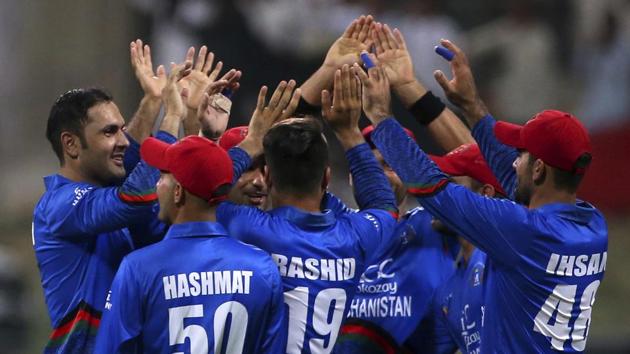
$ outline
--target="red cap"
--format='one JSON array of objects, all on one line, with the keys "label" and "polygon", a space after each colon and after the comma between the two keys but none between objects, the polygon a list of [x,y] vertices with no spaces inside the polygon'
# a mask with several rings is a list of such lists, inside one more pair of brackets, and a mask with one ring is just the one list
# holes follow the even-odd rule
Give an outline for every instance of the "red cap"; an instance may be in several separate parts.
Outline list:
[{"label": "red cap", "polygon": [[487,164],[477,144],[464,144],[443,156],[438,156],[430,155],[430,157],[438,166],[443,172],[453,176],[467,176],[472,178],[483,184],[489,184],[493,186],[496,191],[504,195],[506,194]]},{"label": "red cap", "polygon": [[219,140],[219,145],[226,151],[235,146],[241,143],[247,135],[248,131],[248,126],[240,126],[229,129],[222,134]]},{"label": "red cap", "polygon": [[211,203],[226,199],[228,190],[219,187],[231,184],[233,175],[232,161],[226,151],[213,142],[205,138],[197,136],[189,136],[171,145],[154,138],[148,138],[142,143],[140,151],[143,160],[162,171],[171,173],[180,184],[189,192]]},{"label": "red cap", "polygon": [[578,162],[583,154],[592,154],[592,149],[588,133],[580,121],[571,114],[555,110],[546,110],[537,114],[523,126],[513,124],[505,122],[497,122],[494,128],[494,132],[499,141],[507,145],[526,150],[552,167],[577,174],[584,174],[590,158],[579,166]]},{"label": "red cap", "polygon": [[[365,127],[361,132],[363,136],[366,141],[370,146],[372,149],[376,149],[376,148],[371,139],[371,135],[374,130],[375,129],[373,125],[368,125],[370,126]],[[405,132],[411,139],[415,141],[415,137],[414,133],[410,130],[406,128],[403,128]]]}]

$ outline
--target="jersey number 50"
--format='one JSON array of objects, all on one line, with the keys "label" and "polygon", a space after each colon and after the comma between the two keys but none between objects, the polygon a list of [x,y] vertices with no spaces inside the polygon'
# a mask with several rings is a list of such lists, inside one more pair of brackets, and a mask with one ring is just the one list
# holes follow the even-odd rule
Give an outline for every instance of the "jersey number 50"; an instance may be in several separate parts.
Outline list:
[{"label": "jersey number 50", "polygon": [[[565,341],[571,338],[571,346],[577,351],[584,351],[591,317],[591,311],[595,298],[595,294],[600,284],[600,280],[596,280],[588,285],[583,292],[580,301],[579,307],[580,311],[579,315],[573,324],[573,328],[569,327],[569,323],[571,319],[571,314],[575,300],[577,285],[557,285],[553,291],[542,306],[534,321],[534,331],[551,338],[552,349],[563,350]],[[556,313],[555,322],[552,326],[549,323],[551,316]]]},{"label": "jersey number 50", "polygon": [[[246,309],[241,303],[234,301],[230,301],[224,303],[217,308],[214,314],[214,353],[222,353],[221,349],[223,348],[228,315],[232,316],[231,325],[227,334],[227,341],[224,353],[241,353],[243,350],[248,319],[248,314]],[[201,325],[192,325],[184,326],[184,319],[188,318],[203,317],[203,304],[169,308],[169,345],[176,345],[185,343],[186,338],[190,338],[190,354],[207,354],[209,351],[208,339],[206,331]],[[181,352],[173,354],[184,354]]]}]

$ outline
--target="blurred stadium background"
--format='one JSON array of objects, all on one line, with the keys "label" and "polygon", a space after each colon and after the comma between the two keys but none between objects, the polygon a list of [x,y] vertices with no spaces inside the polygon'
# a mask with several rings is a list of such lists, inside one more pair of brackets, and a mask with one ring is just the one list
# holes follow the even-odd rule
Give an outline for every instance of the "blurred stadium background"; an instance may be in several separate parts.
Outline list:
[{"label": "blurred stadium background", "polygon": [[[140,37],[153,46],[154,64],[181,61],[188,45],[207,45],[226,66],[243,70],[242,87],[235,99],[231,126],[246,124],[255,103],[255,96],[261,84],[274,85],[280,80],[292,78],[302,82],[321,62],[328,47],[354,17],[366,13],[403,31],[415,63],[416,75],[437,94],[442,94],[432,77],[433,69],[449,69],[431,50],[440,38],[450,38],[467,51],[484,97],[495,117],[521,123],[545,107],[566,110],[578,115],[591,131],[595,152],[594,161],[579,195],[605,211],[610,229],[608,266],[605,280],[598,293],[586,352],[596,353],[630,352],[630,279],[624,271],[630,269],[630,115],[630,0],[489,1],[485,0],[373,0],[367,1],[331,0],[84,0],[16,1],[0,1],[0,105],[3,111],[0,121],[0,196],[0,348],[0,352],[40,353],[49,335],[49,324],[30,238],[32,210],[43,190],[42,176],[56,172],[57,161],[44,136],[48,110],[58,95],[74,87],[97,86],[110,90],[125,117],[131,117],[142,94],[129,66],[128,42]],[[335,177],[332,189],[349,201],[352,197],[347,184],[347,171],[342,153],[333,153]],[[431,152],[440,153],[423,130],[398,107],[396,111],[404,124],[416,132],[419,144]]]}]

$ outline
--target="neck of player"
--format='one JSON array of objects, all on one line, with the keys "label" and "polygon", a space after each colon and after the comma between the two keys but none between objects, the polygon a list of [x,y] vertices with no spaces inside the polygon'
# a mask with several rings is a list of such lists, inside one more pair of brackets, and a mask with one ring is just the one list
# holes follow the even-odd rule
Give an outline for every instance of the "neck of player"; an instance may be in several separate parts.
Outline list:
[{"label": "neck of player", "polygon": [[275,208],[288,206],[300,209],[307,212],[321,212],[321,201],[323,197],[323,192],[319,192],[301,196],[283,193],[279,192],[272,188],[271,192],[270,192],[272,207]]}]

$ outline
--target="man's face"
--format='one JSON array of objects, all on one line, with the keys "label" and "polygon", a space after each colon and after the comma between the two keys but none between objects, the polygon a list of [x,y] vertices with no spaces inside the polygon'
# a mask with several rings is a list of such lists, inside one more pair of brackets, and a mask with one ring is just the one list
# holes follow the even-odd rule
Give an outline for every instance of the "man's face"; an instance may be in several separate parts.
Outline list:
[{"label": "man's face", "polygon": [[112,102],[104,102],[96,105],[90,108],[87,113],[88,119],[83,131],[86,145],[82,146],[79,156],[79,161],[80,167],[84,175],[102,185],[109,185],[121,180],[125,177],[125,170],[123,164],[123,159],[125,151],[129,144],[129,142],[123,132],[124,125],[124,121],[116,105]]},{"label": "man's face", "polygon": [[159,204],[159,210],[158,219],[168,224],[172,224],[172,216],[174,212],[175,204],[174,197],[174,193],[176,181],[170,173],[162,172],[156,186]]},{"label": "man's face", "polygon": [[532,174],[533,170],[533,166],[530,153],[526,151],[521,151],[513,164],[517,177],[517,184],[515,192],[515,202],[527,206],[529,205],[533,191],[533,179]]},{"label": "man's face", "polygon": [[404,184],[396,173],[385,161],[382,155],[376,148],[372,150],[376,159],[382,167],[387,178],[394,192],[396,198],[397,206],[403,203],[407,193]]},{"label": "man's face", "polygon": [[229,200],[237,204],[248,205],[263,209],[267,198],[268,191],[261,168],[254,167],[243,173],[237,181],[232,187],[228,195]]}]

